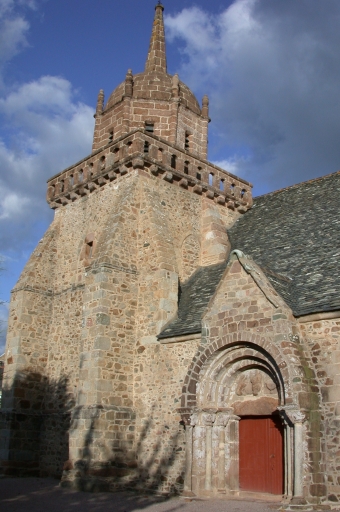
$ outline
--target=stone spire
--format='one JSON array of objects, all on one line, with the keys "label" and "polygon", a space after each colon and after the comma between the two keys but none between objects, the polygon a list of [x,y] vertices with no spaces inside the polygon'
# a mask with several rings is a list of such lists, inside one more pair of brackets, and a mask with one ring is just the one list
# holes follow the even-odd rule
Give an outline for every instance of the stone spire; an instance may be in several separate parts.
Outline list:
[{"label": "stone spire", "polygon": [[165,36],[163,14],[164,8],[159,1],[155,8],[155,15],[149,49],[145,68],[145,72],[149,72],[154,71],[163,73],[167,73],[166,53],[165,44]]}]

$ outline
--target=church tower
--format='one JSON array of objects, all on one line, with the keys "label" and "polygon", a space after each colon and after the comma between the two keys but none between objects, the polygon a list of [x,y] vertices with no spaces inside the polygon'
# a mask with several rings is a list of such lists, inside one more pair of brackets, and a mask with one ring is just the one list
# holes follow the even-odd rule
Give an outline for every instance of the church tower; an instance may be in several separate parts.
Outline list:
[{"label": "church tower", "polygon": [[[129,69],[124,80],[110,95],[106,103],[101,89],[97,101],[92,153],[48,180],[47,202],[55,211],[54,220],[28,262],[12,294],[7,342],[3,400],[7,428],[1,451],[4,474],[63,474],[63,482],[88,488],[112,489],[144,482],[161,485],[164,492],[180,487],[184,452],[178,449],[184,441],[177,408],[186,369],[197,348],[199,331],[182,336],[178,344],[160,342],[158,337],[176,316],[182,287],[200,268],[219,265],[226,261],[230,248],[226,229],[252,206],[251,184],[208,162],[207,155],[209,100],[205,95],[200,106],[191,90],[175,75],[168,75],[162,4],[156,6],[150,45],[144,72],[135,74]],[[165,474],[165,460],[172,459],[174,467]]]},{"label": "church tower", "polygon": [[208,98],[204,96],[202,108],[191,91],[179,78],[177,74],[172,76],[167,73],[167,68],[163,14],[163,5],[157,5],[149,49],[144,72],[133,75],[132,70],[128,70],[125,80],[111,94],[105,106],[104,101],[103,90],[99,92],[96,114],[96,122],[93,145],[93,151],[100,149],[114,139],[120,138],[137,129],[143,130],[202,159],[207,159],[207,135],[209,118],[208,111]]}]

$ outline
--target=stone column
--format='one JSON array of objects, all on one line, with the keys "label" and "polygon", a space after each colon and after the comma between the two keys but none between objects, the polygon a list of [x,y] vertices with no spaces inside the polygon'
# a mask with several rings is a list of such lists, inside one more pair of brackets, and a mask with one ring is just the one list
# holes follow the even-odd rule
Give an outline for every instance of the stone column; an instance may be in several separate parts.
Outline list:
[{"label": "stone column", "polygon": [[238,493],[239,489],[239,423],[240,417],[231,414],[228,426],[228,439],[229,445],[230,461],[228,470],[226,476],[226,480],[227,486],[231,493]]},{"label": "stone column", "polygon": [[303,426],[302,421],[296,421],[294,424],[294,497],[303,497]]},{"label": "stone column", "polygon": [[286,415],[281,413],[281,417],[284,425],[284,494],[286,499],[288,500],[292,498],[293,492],[292,480],[293,476],[292,457],[292,441],[293,427],[291,423]]},{"label": "stone column", "polygon": [[194,492],[200,493],[202,491],[211,491],[212,471],[212,426],[215,420],[215,411],[201,411],[194,413],[191,417],[191,425],[195,425],[193,439],[193,454],[192,477],[192,483]]},{"label": "stone column", "polygon": [[192,464],[193,448],[192,444],[193,440],[193,425],[187,425],[185,433],[186,443],[185,471],[184,490],[187,494],[192,492]]},{"label": "stone column", "polygon": [[201,413],[200,418],[200,424],[205,427],[205,483],[204,487],[206,491],[211,491],[212,487],[212,429],[214,422],[216,418],[215,410],[211,411],[205,411]]},{"label": "stone column", "polygon": [[[303,461],[304,457],[303,438],[303,423],[305,420],[305,415],[295,406],[286,406],[278,409],[282,412],[283,411],[289,421],[293,426],[294,431],[293,442],[293,499],[299,499],[303,498]],[[292,489],[288,487],[288,491]]]},{"label": "stone column", "polygon": [[191,422],[191,413],[190,409],[186,409],[182,408],[184,409],[179,409],[180,414],[185,427],[185,438],[186,442],[185,447],[185,472],[184,483],[183,496],[194,496],[194,493],[192,491],[192,473],[193,451],[193,430],[194,426]]},{"label": "stone column", "polygon": [[221,412],[217,413],[214,428],[218,429],[218,462],[217,467],[218,471],[217,480],[217,489],[219,493],[226,493],[226,473],[225,469],[226,461],[226,445],[225,433],[226,427],[229,421],[231,416],[229,411],[227,412]]},{"label": "stone column", "polygon": [[205,490],[210,491],[211,489],[212,467],[212,425],[207,425],[206,432],[206,471],[205,486]]}]

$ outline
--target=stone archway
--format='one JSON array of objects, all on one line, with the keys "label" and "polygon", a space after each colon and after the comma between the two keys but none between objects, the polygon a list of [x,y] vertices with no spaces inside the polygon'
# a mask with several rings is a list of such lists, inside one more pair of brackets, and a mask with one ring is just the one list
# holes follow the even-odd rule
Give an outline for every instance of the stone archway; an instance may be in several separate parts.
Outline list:
[{"label": "stone archway", "polygon": [[186,425],[186,467],[185,492],[208,496],[219,494],[239,495],[239,422],[241,417],[247,416],[258,417],[267,417],[273,414],[279,415],[284,429],[284,494],[288,500],[295,496],[302,497],[302,454],[298,442],[302,447],[302,422],[304,417],[296,406],[286,404],[288,383],[286,367],[284,361],[276,360],[262,347],[250,342],[238,341],[205,353],[195,365],[187,380],[186,395],[182,403],[188,406],[181,409],[182,418]]}]

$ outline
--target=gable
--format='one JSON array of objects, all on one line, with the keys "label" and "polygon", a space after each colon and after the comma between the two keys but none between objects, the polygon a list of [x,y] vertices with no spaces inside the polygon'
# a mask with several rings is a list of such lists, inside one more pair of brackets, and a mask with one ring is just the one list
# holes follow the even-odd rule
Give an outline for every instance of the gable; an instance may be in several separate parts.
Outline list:
[{"label": "gable", "polygon": [[340,254],[340,219],[339,210],[340,188],[340,172],[256,198],[252,209],[239,219],[228,232],[233,249],[239,249],[252,258],[263,269],[272,285],[291,307],[295,316],[299,316],[319,312],[336,310],[340,308],[340,279],[338,262]]}]

